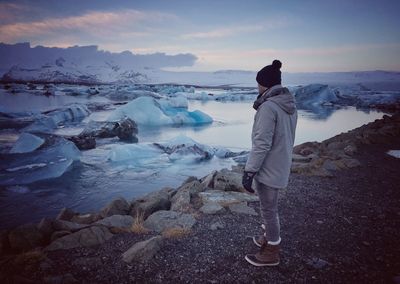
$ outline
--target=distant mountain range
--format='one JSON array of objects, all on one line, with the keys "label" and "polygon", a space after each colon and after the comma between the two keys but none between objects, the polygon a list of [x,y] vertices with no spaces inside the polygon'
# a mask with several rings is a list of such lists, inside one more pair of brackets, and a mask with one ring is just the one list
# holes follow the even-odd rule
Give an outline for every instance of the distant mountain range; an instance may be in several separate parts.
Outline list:
[{"label": "distant mountain range", "polygon": [[[197,58],[192,54],[167,55],[163,53],[157,53],[146,55],[137,55],[127,51],[119,53],[114,53],[98,50],[97,46],[77,46],[66,48],[52,48],[40,46],[32,48],[29,43],[8,44],[0,43],[0,73],[1,81],[6,82],[67,83],[78,84],[127,83],[157,84],[166,83],[207,86],[224,85],[247,86],[255,86],[255,78],[256,72],[239,70],[222,70],[214,72],[180,72],[164,71],[160,68],[189,66],[193,65]],[[400,85],[400,72],[380,71],[357,71],[353,72],[347,72],[283,73],[283,84],[334,83],[353,83],[384,82]]]}]

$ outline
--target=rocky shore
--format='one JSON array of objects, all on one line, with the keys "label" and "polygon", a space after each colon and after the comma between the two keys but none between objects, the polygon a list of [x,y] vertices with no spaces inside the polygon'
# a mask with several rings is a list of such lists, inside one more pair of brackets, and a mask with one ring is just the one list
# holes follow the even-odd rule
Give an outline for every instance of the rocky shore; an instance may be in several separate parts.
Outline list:
[{"label": "rocky shore", "polygon": [[251,240],[251,236],[260,232],[260,219],[256,195],[246,194],[241,186],[242,167],[238,166],[228,170],[215,171],[200,179],[190,178],[178,188],[167,188],[130,201],[118,197],[98,212],[83,214],[64,208],[55,219],[45,218],[38,224],[28,224],[0,232],[0,279],[1,283],[192,283],[248,282],[261,283],[299,283],[400,283],[400,229],[400,194],[398,190],[400,182],[400,160],[388,155],[387,150],[400,150],[400,114],[394,114],[321,142],[308,142],[295,147],[292,172],[288,188],[282,191],[280,198],[283,247],[281,266],[271,269],[251,267],[243,258],[246,253],[258,250]]}]

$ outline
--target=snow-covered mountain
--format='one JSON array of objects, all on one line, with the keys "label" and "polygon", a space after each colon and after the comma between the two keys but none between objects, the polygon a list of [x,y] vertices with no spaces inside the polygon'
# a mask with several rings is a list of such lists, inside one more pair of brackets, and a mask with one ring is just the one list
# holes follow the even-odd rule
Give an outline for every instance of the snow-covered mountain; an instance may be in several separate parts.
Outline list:
[{"label": "snow-covered mountain", "polygon": [[[29,43],[8,44],[0,43],[0,74],[2,82],[41,82],[46,83],[51,82],[55,83],[60,82],[78,84],[125,83],[158,84],[178,84],[208,86],[220,86],[224,85],[254,87],[256,71],[224,70],[213,72],[175,72],[161,70],[166,67],[180,67],[193,65],[197,58],[192,54],[167,55],[163,53],[140,55],[126,51],[119,53],[113,53],[99,50],[97,46],[77,46],[65,48],[52,48],[40,46],[32,48]],[[302,85],[318,83],[323,84],[338,84],[361,83],[366,84],[370,90],[380,83],[379,90],[400,90],[400,72],[378,71],[356,71],[351,72],[299,73],[291,73],[283,72],[282,79],[284,85]]]}]

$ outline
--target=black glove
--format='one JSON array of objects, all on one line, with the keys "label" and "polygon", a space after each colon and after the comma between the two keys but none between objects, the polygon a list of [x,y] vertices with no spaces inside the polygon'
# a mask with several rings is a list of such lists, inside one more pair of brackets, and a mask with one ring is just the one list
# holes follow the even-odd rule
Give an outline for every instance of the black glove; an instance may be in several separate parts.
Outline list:
[{"label": "black glove", "polygon": [[242,178],[242,184],[243,186],[248,192],[253,193],[254,193],[254,189],[253,191],[252,186],[253,179],[256,173],[254,172],[249,172],[245,171]]}]

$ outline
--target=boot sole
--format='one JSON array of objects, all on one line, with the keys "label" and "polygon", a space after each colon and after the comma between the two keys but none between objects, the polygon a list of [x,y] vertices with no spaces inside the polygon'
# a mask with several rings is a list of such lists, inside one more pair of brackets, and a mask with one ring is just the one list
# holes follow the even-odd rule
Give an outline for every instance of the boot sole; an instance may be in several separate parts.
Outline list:
[{"label": "boot sole", "polygon": [[245,257],[246,261],[253,265],[258,267],[271,266],[275,266],[279,265],[280,262],[279,261],[275,263],[258,263],[253,261],[247,257],[247,254]]}]

